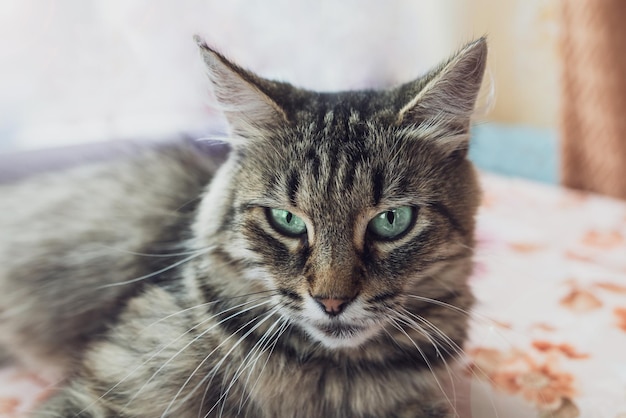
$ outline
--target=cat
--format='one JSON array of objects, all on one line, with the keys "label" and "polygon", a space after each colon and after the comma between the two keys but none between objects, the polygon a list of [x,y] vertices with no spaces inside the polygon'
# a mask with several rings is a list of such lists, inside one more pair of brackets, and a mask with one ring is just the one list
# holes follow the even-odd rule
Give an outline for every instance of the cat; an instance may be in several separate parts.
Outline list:
[{"label": "cat", "polygon": [[218,103],[230,126],[230,152],[224,164],[185,142],[145,149],[134,156],[34,177],[0,187],[0,342],[17,358],[30,364],[54,365],[67,375],[66,383],[34,412],[33,417],[304,417],[449,417],[457,416],[441,385],[467,339],[468,315],[474,300],[467,281],[472,269],[475,217],[480,198],[477,176],[467,157],[470,121],[486,66],[487,46],[484,37],[468,44],[446,61],[419,79],[388,90],[318,93],[262,78],[234,64],[196,37]]}]

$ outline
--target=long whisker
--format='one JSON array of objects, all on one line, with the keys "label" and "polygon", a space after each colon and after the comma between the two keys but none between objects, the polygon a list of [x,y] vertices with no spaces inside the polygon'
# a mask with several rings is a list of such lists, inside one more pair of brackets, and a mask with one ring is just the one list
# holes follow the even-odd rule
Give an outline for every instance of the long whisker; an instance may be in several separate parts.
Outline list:
[{"label": "long whisker", "polygon": [[[453,375],[458,378],[458,376],[452,370],[448,364],[446,357],[441,353],[440,349],[440,345],[435,341],[433,337],[428,331],[411,319],[404,316],[401,316],[399,312],[394,312],[394,315],[404,324],[415,330],[425,337],[429,343],[433,346],[438,356],[443,363],[449,378],[450,383],[454,382]],[[457,398],[455,386],[452,384],[452,395],[456,403]],[[451,354],[446,348],[442,346],[447,355]]]},{"label": "long whisker", "polygon": [[[246,391],[242,391],[242,395],[238,409],[238,416],[246,402],[249,400],[261,377],[278,342],[280,338],[289,327],[289,321],[284,318],[281,318],[282,322],[281,326],[277,332],[274,335],[269,352],[265,360],[261,369],[257,375],[257,378],[251,388],[247,391],[248,395],[244,401],[243,397]],[[245,383],[244,384],[244,388],[246,388],[250,379],[251,373],[249,373]],[[252,366],[256,368],[256,364]]]},{"label": "long whisker", "polygon": [[[463,363],[462,358],[466,355],[465,351],[455,342],[434,324],[425,318],[419,315],[417,315],[409,311],[405,307],[402,311],[425,324],[435,332],[449,346],[456,352],[456,359],[448,350],[443,347],[454,359],[462,364]],[[487,379],[492,386],[496,384],[491,377],[489,377],[488,373],[482,369],[479,365],[475,364],[474,365],[482,375],[479,375],[473,368],[469,370],[474,377],[478,379]],[[496,417],[499,415],[496,407],[492,399],[490,398],[491,407],[494,412]]]},{"label": "long whisker", "polygon": [[440,346],[434,338],[436,337],[431,334],[423,327],[412,319],[405,316],[401,316],[399,312],[395,312],[396,319],[400,321],[405,325],[418,332],[433,346],[436,352],[437,356],[441,358],[447,369],[448,367],[445,356],[441,353],[440,348],[444,350],[447,355],[452,355],[444,346]]},{"label": "long whisker", "polygon": [[[455,351],[457,356],[456,360],[462,363],[461,359],[465,354],[464,350],[442,331],[436,326],[426,319],[420,316],[407,311],[407,313],[419,320],[426,323],[431,329],[442,337],[451,348]],[[474,366],[478,368],[482,375],[478,375],[478,373],[471,368],[470,371],[473,376],[478,379],[486,377],[489,382],[493,385],[496,385],[492,378],[488,376],[487,372],[485,371],[479,366],[475,364]],[[492,399],[490,398],[491,407],[494,412],[496,417],[500,416],[498,415],[497,409]]]},{"label": "long whisker", "polygon": [[[90,404],[78,414],[85,412],[87,408],[91,407],[97,402],[103,399],[131,376],[172,344],[184,337],[198,327],[216,317],[234,309],[253,303],[264,298],[259,298],[228,308],[211,316],[204,319],[199,323],[190,328],[176,338],[164,345],[147,359],[133,369],[128,374]],[[210,303],[204,303],[191,308],[185,309],[188,310],[196,308],[209,304]],[[125,405],[127,405],[138,395],[136,395]]]},{"label": "long whisker", "polygon": [[466,355],[465,350],[461,347],[447,335],[438,327],[431,322],[427,319],[419,315],[417,315],[405,309],[403,309],[406,314],[421,322],[433,331],[441,340],[443,342],[455,352],[451,353],[443,346],[442,346],[450,356],[456,356],[455,360],[462,362],[462,357]]},{"label": "long whisker", "polygon": [[[156,370],[152,375],[133,396],[127,403],[128,406],[162,370],[170,363],[189,347],[213,329],[225,322],[237,316],[263,305],[270,303],[268,300],[262,302],[246,308],[240,311],[234,313],[219,321],[200,333],[180,349]],[[235,307],[231,308],[205,319],[199,324],[195,328],[226,312],[237,308],[238,307],[247,305],[252,302],[246,302]],[[182,335],[186,335],[189,331]],[[181,338],[181,335],[177,340]]]},{"label": "long whisker", "polygon": [[[243,335],[229,350],[222,358],[213,368],[209,374],[203,378],[199,384],[203,384],[210,375],[210,378],[206,384],[208,387],[217,373],[217,372],[231,352],[241,344],[244,339],[253,332],[260,326],[268,319],[272,316],[277,313],[280,308],[276,306],[272,311],[268,312],[266,316],[252,328]],[[205,418],[212,412],[219,403],[223,395],[222,395],[209,411],[205,414]]]},{"label": "long whisker", "polygon": [[[448,303],[432,298],[411,294],[407,294],[406,296],[425,302],[441,306],[458,312],[471,319],[477,319],[485,323],[492,328],[497,335],[502,338],[502,340],[508,344],[510,344],[506,336],[501,333],[498,326],[498,321],[478,312],[475,310],[469,311]],[[517,331],[510,330],[510,333],[517,334],[522,337],[526,337]]]},{"label": "long whisker", "polygon": [[[232,297],[217,299],[212,301],[199,304],[192,307],[186,308],[177,312],[173,313],[153,322],[145,327],[141,332],[145,331],[151,327],[163,321],[173,317],[187,312],[198,308],[203,307],[209,306],[214,304],[241,298],[263,294],[269,294],[268,297],[279,293],[274,290],[265,290],[267,291],[262,291],[247,293],[249,294],[239,295]],[[263,298],[258,298],[246,303],[251,303],[255,301],[261,300]],[[220,314],[225,312],[223,310]],[[243,305],[237,305],[238,307]]]},{"label": "long whisker", "polygon": [[495,320],[479,313],[474,310],[470,311],[464,309],[448,303],[435,299],[418,295],[408,294],[406,296],[428,303],[430,303],[445,307],[458,312],[468,317],[472,318],[476,316],[488,323],[492,324],[496,324]]},{"label": "long whisker", "polygon": [[208,251],[211,249],[208,247],[204,248],[178,252],[168,253],[149,253],[137,252],[106,245],[102,245],[103,248],[109,249],[118,252],[143,257],[164,258],[190,255],[195,254],[200,251]]},{"label": "long whisker", "polygon": [[[170,402],[161,416],[161,418],[165,417],[176,401],[184,389],[189,383],[193,377],[212,355],[214,353],[218,350],[229,340],[236,335],[236,333],[240,331],[255,321],[259,319],[257,316],[243,325],[236,331],[227,337],[206,356],[204,358],[192,372]],[[216,372],[227,356],[238,346],[241,341],[245,338],[273,314],[274,314],[277,308],[266,314],[264,318],[252,328],[244,334],[232,348],[227,353],[219,363],[213,368]],[[207,376],[213,374],[213,370],[210,374],[202,378],[200,382],[180,401],[183,403],[189,399],[204,382]],[[271,302],[267,301],[246,310],[247,311]],[[196,339],[206,334],[207,330],[198,336]],[[222,321],[215,325],[219,325]]]},{"label": "long whisker", "polygon": [[[442,331],[435,325],[433,324],[425,318],[407,311],[407,313],[425,323],[435,332],[439,334],[446,342],[457,354],[457,360],[461,360],[466,355],[464,350]],[[469,370],[474,377],[478,379],[487,379],[492,386],[495,386],[496,384],[493,379],[489,377],[488,373],[484,370],[478,364],[474,363],[474,367],[478,369],[478,371],[482,373],[480,376],[473,368]],[[491,408],[497,417],[499,416],[498,411],[492,398],[488,398],[491,404]],[[452,387],[454,390],[454,385]]]},{"label": "long whisker", "polygon": [[151,273],[141,276],[137,278],[121,282],[110,284],[103,285],[96,288],[96,289],[100,289],[112,287],[125,285],[134,283],[156,276],[164,272],[168,271],[177,267],[201,255],[208,253],[212,248],[206,248],[198,251],[192,255],[176,262],[166,267]]},{"label": "long whisker", "polygon": [[[405,314],[412,318],[404,318],[412,323],[414,320],[418,321],[426,326],[433,331],[436,335],[430,335],[439,339],[453,349],[457,355],[463,355],[464,353],[462,349],[449,337],[436,326],[425,318],[410,311],[405,308],[400,309]],[[453,354],[444,346],[440,346],[445,350],[448,355],[452,356]]]},{"label": "long whisker", "polygon": [[[235,371],[232,378],[223,394],[220,397],[217,402],[218,404],[223,398],[222,406],[220,410],[219,416],[223,416],[224,409],[228,395],[231,389],[241,376],[251,365],[255,364],[258,359],[263,353],[262,348],[264,348],[266,342],[271,335],[273,336],[274,329],[279,325],[281,318],[278,318],[265,332],[261,338],[257,341],[240,363],[239,367]],[[249,375],[253,371],[252,367],[249,371]]]},{"label": "long whisker", "polygon": [[390,320],[392,325],[407,337],[412,344],[418,351],[424,360],[441,392],[450,406],[453,411],[455,409],[453,403],[447,395],[435,373],[433,368],[430,362],[423,351],[418,345],[408,334],[402,327],[402,326],[397,323],[395,318],[391,317]]}]

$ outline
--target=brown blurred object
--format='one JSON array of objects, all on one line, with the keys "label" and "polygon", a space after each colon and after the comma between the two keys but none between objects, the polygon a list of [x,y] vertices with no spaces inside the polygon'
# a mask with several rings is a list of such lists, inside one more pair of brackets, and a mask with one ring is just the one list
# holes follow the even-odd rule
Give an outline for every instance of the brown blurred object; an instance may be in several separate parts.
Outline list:
[{"label": "brown blurred object", "polygon": [[560,123],[562,142],[562,180],[565,186],[588,190],[626,199],[626,0],[561,0],[562,34],[561,38],[562,70],[562,98]]}]

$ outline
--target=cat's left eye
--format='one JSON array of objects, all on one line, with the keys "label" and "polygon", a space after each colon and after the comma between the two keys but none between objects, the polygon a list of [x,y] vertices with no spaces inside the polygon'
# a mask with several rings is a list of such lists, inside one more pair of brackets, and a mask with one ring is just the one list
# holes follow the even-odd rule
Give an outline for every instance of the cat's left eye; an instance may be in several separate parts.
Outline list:
[{"label": "cat's left eye", "polygon": [[268,220],[273,228],[284,235],[291,237],[299,237],[306,233],[306,224],[301,218],[286,210],[282,209],[267,208],[266,213]]},{"label": "cat's left eye", "polygon": [[408,206],[403,206],[379,213],[368,223],[368,230],[374,238],[385,241],[397,239],[403,235],[411,228],[414,223],[416,212],[415,208]]}]

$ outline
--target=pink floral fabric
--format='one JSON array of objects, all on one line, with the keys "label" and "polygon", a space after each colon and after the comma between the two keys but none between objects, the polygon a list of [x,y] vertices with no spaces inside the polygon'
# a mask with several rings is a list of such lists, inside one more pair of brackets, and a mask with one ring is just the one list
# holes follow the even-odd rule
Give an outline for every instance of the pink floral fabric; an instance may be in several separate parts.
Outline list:
[{"label": "pink floral fabric", "polygon": [[479,300],[475,310],[470,343],[467,348],[470,361],[467,371],[471,381],[470,399],[474,417],[599,417],[626,418],[626,202],[540,184],[483,174],[484,193],[482,210],[479,214],[477,268],[471,282]]},{"label": "pink floral fabric", "polygon": [[0,417],[5,418],[16,418],[27,417],[29,412],[34,406],[48,395],[51,385],[36,375],[11,367],[6,367],[0,370]]},{"label": "pink floral fabric", "polygon": [[[626,202],[529,182],[483,174],[484,196],[478,223],[478,245],[476,270],[471,282],[478,299],[472,322],[471,336],[463,362],[465,377],[448,395],[457,405],[462,418],[510,417],[515,418],[543,417],[566,418],[575,417],[626,418]],[[0,418],[22,418],[31,407],[50,392],[49,386],[37,377],[15,369],[0,370]]]}]

